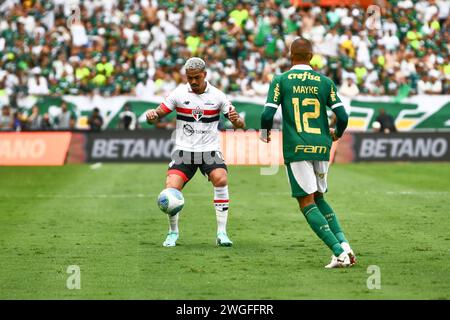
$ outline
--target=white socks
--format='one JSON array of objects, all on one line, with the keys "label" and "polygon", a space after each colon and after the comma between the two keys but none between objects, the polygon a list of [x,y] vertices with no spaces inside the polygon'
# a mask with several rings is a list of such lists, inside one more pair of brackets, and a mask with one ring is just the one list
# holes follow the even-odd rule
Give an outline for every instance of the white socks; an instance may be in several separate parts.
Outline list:
[{"label": "white socks", "polygon": [[170,227],[169,231],[172,232],[178,233],[178,222],[179,214],[177,213],[176,215],[172,216],[168,215],[169,221],[169,227]]},{"label": "white socks", "polygon": [[220,232],[226,233],[226,229],[228,214],[229,203],[228,186],[223,187],[214,187],[214,204],[216,212],[217,223],[218,227],[217,232],[222,233]]},{"label": "white socks", "polygon": [[346,254],[350,254],[349,253],[353,254],[353,252],[349,244],[350,243],[344,242],[343,243],[342,241],[341,246]]},{"label": "white socks", "polygon": [[[216,213],[217,223],[217,232],[219,233],[221,232],[226,233],[226,228],[228,216],[229,200],[228,190],[228,186],[223,187],[214,187],[214,205]],[[169,223],[169,231],[178,233],[178,224],[179,212],[174,216],[168,215]]]}]

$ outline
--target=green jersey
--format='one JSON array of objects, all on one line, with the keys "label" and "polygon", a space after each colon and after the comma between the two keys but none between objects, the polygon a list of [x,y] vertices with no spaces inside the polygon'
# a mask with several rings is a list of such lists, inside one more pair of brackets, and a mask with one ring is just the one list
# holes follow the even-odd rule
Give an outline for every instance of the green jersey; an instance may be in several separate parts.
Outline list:
[{"label": "green jersey", "polygon": [[289,71],[275,77],[271,83],[265,107],[278,108],[281,104],[283,120],[283,151],[285,163],[307,160],[313,160],[328,161],[332,143],[332,139],[329,132],[329,128],[327,112],[327,107],[334,109],[343,106],[343,105],[337,94],[337,90],[335,84],[327,77],[312,70],[311,66],[303,65],[297,65],[292,67]]}]

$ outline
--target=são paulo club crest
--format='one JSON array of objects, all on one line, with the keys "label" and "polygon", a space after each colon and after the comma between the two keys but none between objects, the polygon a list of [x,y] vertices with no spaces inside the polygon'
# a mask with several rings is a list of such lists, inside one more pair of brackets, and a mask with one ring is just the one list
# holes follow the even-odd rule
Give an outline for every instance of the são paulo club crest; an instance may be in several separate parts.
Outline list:
[{"label": "s\u00e3o paulo club crest", "polygon": [[204,113],[204,111],[198,107],[196,109],[192,110],[192,115],[196,121],[198,121],[203,117]]}]

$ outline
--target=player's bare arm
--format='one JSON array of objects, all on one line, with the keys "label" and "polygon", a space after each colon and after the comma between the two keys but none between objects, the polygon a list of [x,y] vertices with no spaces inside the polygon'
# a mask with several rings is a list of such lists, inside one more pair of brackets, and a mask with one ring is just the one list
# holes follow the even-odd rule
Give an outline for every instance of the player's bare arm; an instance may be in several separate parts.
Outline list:
[{"label": "player's bare arm", "polygon": [[238,113],[236,112],[235,108],[233,108],[229,111],[228,116],[228,118],[233,125],[234,128],[237,129],[241,129],[245,127],[245,123],[244,119],[240,117]]},{"label": "player's bare arm", "polygon": [[273,124],[273,119],[275,115],[276,111],[276,108],[270,107],[265,107],[261,117],[261,125],[260,136],[260,140],[268,144],[271,140],[271,131]]},{"label": "player's bare arm", "polygon": [[261,121],[260,140],[266,143],[270,143],[271,139],[270,135],[273,124],[274,117],[281,102],[279,76],[275,76],[271,82],[264,110],[261,116]]},{"label": "player's bare arm", "polygon": [[334,142],[340,139],[344,132],[348,124],[348,115],[345,110],[346,109],[342,106],[333,109],[333,111],[336,116],[336,129],[334,129],[330,128],[330,134]]},{"label": "player's bare arm", "polygon": [[163,117],[167,114],[167,112],[163,110],[159,105],[156,109],[152,109],[148,110],[146,114],[146,118],[148,123],[153,123],[157,120]]}]

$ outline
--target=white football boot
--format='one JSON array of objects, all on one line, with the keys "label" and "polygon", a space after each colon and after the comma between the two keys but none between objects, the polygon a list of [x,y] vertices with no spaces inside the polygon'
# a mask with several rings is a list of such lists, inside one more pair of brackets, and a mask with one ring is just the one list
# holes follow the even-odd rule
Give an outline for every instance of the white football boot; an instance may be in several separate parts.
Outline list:
[{"label": "white football boot", "polygon": [[164,242],[163,241],[163,246],[166,247],[172,247],[176,246],[176,242],[178,238],[178,233],[176,232],[169,232]]},{"label": "white football boot", "polygon": [[349,256],[351,265],[349,266],[352,266],[356,264],[356,257],[353,251],[350,246],[347,242],[342,242],[341,245],[344,250],[348,255]]},{"label": "white football boot", "polygon": [[330,264],[326,265],[325,268],[341,268],[350,267],[351,265],[349,256],[345,251],[342,253],[337,257],[333,255],[332,254],[332,258]]},{"label": "white football boot", "polygon": [[217,237],[216,242],[217,246],[227,247],[231,247],[233,244],[234,243],[230,240],[225,232],[219,232],[217,235]]}]

